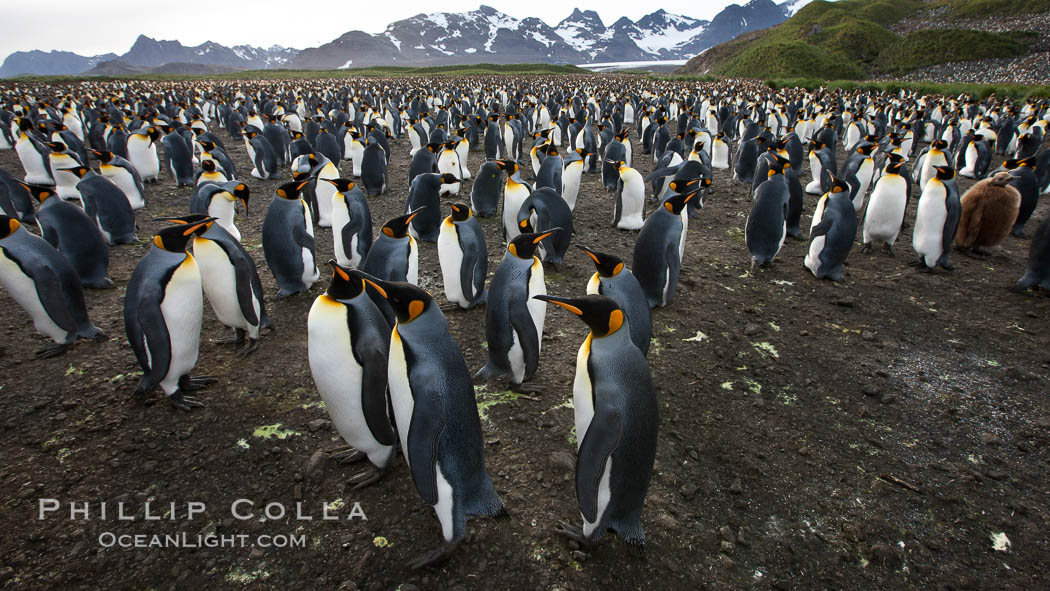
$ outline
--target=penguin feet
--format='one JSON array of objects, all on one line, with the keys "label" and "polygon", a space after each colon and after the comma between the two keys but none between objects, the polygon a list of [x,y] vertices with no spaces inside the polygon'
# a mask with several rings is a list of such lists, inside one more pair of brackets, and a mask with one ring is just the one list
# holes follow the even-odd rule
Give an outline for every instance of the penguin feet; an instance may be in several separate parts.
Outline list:
[{"label": "penguin feet", "polygon": [[872,246],[870,242],[868,243],[864,243],[860,251],[862,253],[871,253],[872,251]]},{"label": "penguin feet", "polygon": [[942,268],[949,272],[954,271],[955,267],[953,264],[946,260],[939,263]]},{"label": "penguin feet", "polygon": [[35,352],[34,355],[36,359],[47,359],[59,356],[65,353],[71,349],[73,345],[72,343],[68,344],[53,343],[45,346]]},{"label": "penguin feet", "polygon": [[387,469],[381,469],[373,466],[369,469],[361,472],[352,477],[347,483],[352,485],[351,490],[359,490],[372,485],[380,481],[387,473]]},{"label": "penguin feet", "polygon": [[234,335],[214,340],[213,342],[220,345],[237,344],[239,345],[245,343],[246,333],[243,329],[235,329]]},{"label": "penguin feet", "polygon": [[439,547],[423,554],[408,563],[408,567],[412,570],[417,570],[424,567],[431,566],[442,563],[448,558],[458,545],[458,542],[446,543]]},{"label": "penguin feet", "polygon": [[331,459],[343,464],[355,463],[363,460],[367,458],[366,454],[357,450],[351,446],[345,446],[331,451]]},{"label": "penguin feet", "polygon": [[622,541],[626,544],[628,552],[632,555],[643,560],[647,558],[646,549],[644,539],[625,539]]},{"label": "penguin feet", "polygon": [[585,535],[579,526],[562,521],[554,532],[558,535],[576,542],[585,548],[592,548],[598,545],[596,542]]},{"label": "penguin feet", "polygon": [[1010,234],[1017,238],[1026,238],[1026,234],[1025,234],[1023,226],[1016,226],[1011,229]]},{"label": "penguin feet", "polygon": [[240,348],[235,351],[234,355],[238,357],[244,357],[255,351],[259,348],[260,343],[260,339],[250,339],[249,337],[247,344]]},{"label": "penguin feet", "polygon": [[178,387],[180,391],[187,391],[189,392],[202,390],[217,382],[217,378],[210,376],[202,376],[196,377],[184,376],[179,380]]},{"label": "penguin feet", "polygon": [[891,257],[896,257],[896,255],[891,244],[887,243],[884,243],[884,247],[883,247],[887,254]]},{"label": "penguin feet", "polygon": [[461,308],[457,303],[449,301],[440,304],[439,307],[443,312],[449,312],[461,309]]},{"label": "penguin feet", "polygon": [[191,411],[195,408],[206,406],[204,403],[192,397],[184,396],[181,389],[179,389],[169,396],[169,401],[174,408],[186,411]]},{"label": "penguin feet", "polygon": [[534,382],[527,382],[517,383],[511,382],[509,389],[513,392],[521,394],[543,394],[543,387]]}]

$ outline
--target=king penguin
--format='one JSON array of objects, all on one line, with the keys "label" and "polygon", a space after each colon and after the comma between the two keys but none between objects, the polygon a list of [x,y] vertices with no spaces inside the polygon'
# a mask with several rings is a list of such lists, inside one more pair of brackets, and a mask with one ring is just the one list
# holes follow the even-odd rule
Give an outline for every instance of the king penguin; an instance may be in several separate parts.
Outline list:
[{"label": "king penguin", "polygon": [[128,161],[108,151],[98,150],[91,151],[100,160],[99,172],[118,186],[125,195],[133,210],[138,210],[145,207],[144,196],[144,186],[142,180],[134,166]]},{"label": "king penguin", "polygon": [[695,189],[688,192],[673,195],[664,200],[647,218],[635,241],[632,264],[635,274],[645,294],[650,308],[666,306],[671,300],[676,290],[681,267],[681,258],[684,247],[683,237],[685,232],[685,224],[682,212],[690,200],[696,197],[700,189]]},{"label": "king penguin", "polygon": [[235,205],[237,201],[241,202],[247,215],[248,209],[248,202],[250,195],[250,191],[246,185],[237,181],[230,181],[219,184],[207,183],[199,186],[191,199],[190,212],[200,214],[206,214],[216,219],[216,223],[221,226],[237,240],[241,241],[241,234],[238,228],[234,225],[236,209]]},{"label": "king penguin", "polygon": [[532,297],[546,294],[543,266],[538,257],[534,256],[538,244],[552,232],[520,234],[511,240],[504,257],[489,284],[485,327],[488,357],[487,363],[475,374],[475,379],[483,381],[501,377],[509,378],[513,390],[521,392],[541,392],[536,384],[527,382],[537,371],[547,304]]},{"label": "king penguin", "polygon": [[466,517],[471,516],[503,516],[507,514],[502,501],[495,491],[485,465],[483,439],[473,386],[461,350],[449,332],[447,321],[430,295],[424,290],[409,283],[376,280],[364,277],[389,304],[398,318],[390,336],[388,380],[391,401],[400,442],[417,491],[426,503],[433,507],[440,523],[445,544],[408,563],[408,567],[415,569],[436,563],[448,557],[466,533]]},{"label": "king penguin", "polygon": [[805,266],[819,279],[830,279],[836,282],[841,282],[845,280],[842,267],[854,243],[857,227],[856,214],[850,195],[851,185],[842,180],[833,178],[833,184],[824,203],[819,222],[812,226],[810,232],[810,246],[804,261]]},{"label": "king penguin", "polygon": [[315,299],[308,316],[308,356],[311,373],[320,395],[338,433],[357,453],[366,456],[375,468],[355,476],[350,482],[358,489],[378,481],[395,459],[397,438],[390,413],[387,395],[388,358],[391,327],[365,291],[365,281],[359,276],[351,276],[351,270],[330,260],[333,271],[331,281],[326,292]]},{"label": "king penguin", "polygon": [[114,286],[108,275],[109,249],[106,239],[99,227],[97,221],[90,218],[79,206],[58,198],[53,188],[34,185],[24,185],[41,204],[35,218],[41,230],[41,236],[67,259],[77,274],[84,288],[108,289]]},{"label": "king penguin", "polygon": [[386,153],[378,142],[372,141],[365,148],[362,156],[361,185],[366,196],[378,195],[386,192],[388,183],[387,158]]},{"label": "king penguin", "polygon": [[1012,290],[1016,292],[1024,292],[1034,287],[1050,292],[1050,216],[1047,216],[1038,226],[1033,236],[1029,249],[1026,271],[1013,287]]},{"label": "king penguin", "polygon": [[643,213],[645,202],[645,181],[637,170],[628,166],[622,161],[616,162],[619,178],[616,184],[616,194],[612,224],[616,229],[627,230],[639,230],[643,224]]},{"label": "king penguin", "polygon": [[135,232],[135,214],[123,191],[107,178],[83,166],[68,169],[80,180],[75,187],[82,197],[86,213],[95,219],[110,245],[130,244],[138,241]]},{"label": "king penguin", "polygon": [[892,247],[899,235],[903,223],[910,191],[910,180],[901,173],[904,163],[903,157],[897,154],[890,154],[885,171],[875,184],[865,212],[862,235],[863,247],[862,252],[871,252],[873,242],[882,242],[886,251],[892,256],[895,256]]},{"label": "king penguin", "polygon": [[751,210],[745,222],[745,240],[751,260],[751,270],[771,264],[783,246],[787,233],[786,216],[789,198],[789,191],[786,183],[772,177],[783,175],[784,167],[789,165],[787,159],[778,158],[770,163],[766,181],[758,185],[754,192],[754,199]]},{"label": "king penguin", "polygon": [[949,271],[955,269],[950,262],[951,247],[957,231],[961,212],[961,205],[955,178],[955,170],[949,166],[936,166],[936,176],[929,179],[919,198],[913,234],[913,247],[919,258],[915,265],[924,270],[931,270],[938,265]]},{"label": "king penguin", "polygon": [[160,132],[152,126],[148,126],[127,135],[127,158],[136,169],[144,182],[159,182],[160,165],[155,144],[156,140],[160,138]]},{"label": "king penguin", "polygon": [[0,214],[0,283],[31,318],[37,331],[55,342],[35,352],[37,359],[54,357],[68,351],[78,339],[105,340],[105,335],[89,321],[82,285],[77,274],[64,257],[46,241],[28,232],[16,218]]},{"label": "king penguin", "polygon": [[635,345],[647,356],[652,334],[651,310],[643,290],[637,279],[617,256],[592,250],[584,246],[577,244],[576,246],[587,254],[594,263],[596,270],[588,282],[586,288],[586,293],[600,295],[612,298],[624,312],[629,322],[631,338]]},{"label": "king penguin", "polygon": [[481,165],[471,188],[470,204],[472,209],[478,217],[484,218],[496,216],[500,200],[500,179],[503,171],[497,161],[487,160]]},{"label": "king penguin", "polygon": [[448,301],[464,309],[470,309],[480,304],[484,304],[487,298],[485,287],[488,266],[487,247],[481,226],[467,205],[459,202],[450,203],[451,214],[443,220],[437,242],[438,255],[445,295]]},{"label": "king penguin", "polygon": [[[419,284],[418,243],[409,233],[409,226],[413,219],[423,210],[417,210],[404,215],[390,219],[381,227],[380,231],[359,268],[370,276],[392,281],[400,281]],[[369,294],[391,326],[395,321],[394,314],[385,300],[376,292],[370,289]]]},{"label": "king penguin", "polygon": [[372,220],[370,208],[366,199],[361,191],[352,180],[343,178],[336,179],[322,179],[334,186],[336,190],[332,197],[332,223],[333,243],[336,259],[339,265],[349,268],[359,267],[370,249],[372,242]]},{"label": "king penguin", "polygon": [[200,270],[194,257],[186,252],[186,246],[193,235],[203,232],[206,223],[200,222],[163,228],[154,236],[151,249],[135,268],[128,283],[124,305],[125,332],[143,373],[136,390],[136,395],[142,396],[160,385],[173,407],[188,411],[204,403],[184,394],[206,387],[215,382],[215,378],[188,376],[198,359],[203,307],[203,296]]},{"label": "king penguin", "polygon": [[504,189],[502,220],[505,240],[509,242],[521,232],[517,222],[517,216],[522,204],[532,191],[532,187],[521,179],[519,175],[519,166],[517,162],[512,160],[498,160],[498,166],[508,175]]},{"label": "king penguin", "polygon": [[246,356],[259,347],[261,329],[271,327],[265,306],[263,291],[255,262],[240,243],[216,220],[201,214],[192,214],[188,216],[160,219],[184,225],[205,224],[203,233],[195,234],[193,240],[193,253],[201,273],[203,291],[217,317],[222,324],[234,330],[235,335],[218,343],[242,345],[234,354],[238,356]]},{"label": "king penguin", "polygon": [[262,226],[262,243],[266,261],[279,287],[277,300],[308,290],[319,277],[316,265],[312,217],[309,206],[300,197],[300,193],[306,182],[292,182],[281,185],[276,191]]},{"label": "king penguin", "polygon": [[646,359],[630,338],[630,322],[613,299],[598,294],[577,298],[537,296],[540,300],[553,303],[568,310],[585,322],[590,330],[578,352],[573,390],[573,401],[578,452],[575,479],[576,494],[583,520],[583,529],[563,522],[556,532],[588,547],[601,541],[608,529],[612,530],[637,553],[645,553],[645,535],[641,523],[641,516],[655,461],[659,423],[658,405]]}]

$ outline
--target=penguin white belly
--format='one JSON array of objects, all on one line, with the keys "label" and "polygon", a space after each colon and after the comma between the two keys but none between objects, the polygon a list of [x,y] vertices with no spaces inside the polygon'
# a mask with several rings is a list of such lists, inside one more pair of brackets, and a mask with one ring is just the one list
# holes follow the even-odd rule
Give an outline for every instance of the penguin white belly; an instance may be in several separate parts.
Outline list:
[{"label": "penguin white belly", "polygon": [[594,273],[588,281],[586,288],[586,293],[589,295],[600,294],[600,278],[598,273]]},{"label": "penguin white belly", "polygon": [[589,334],[579,349],[576,364],[576,372],[573,387],[573,400],[577,447],[578,451],[582,443],[587,430],[594,416],[593,395],[593,385],[590,378],[588,367],[588,361],[593,337]]},{"label": "penguin white belly", "polygon": [[419,270],[418,261],[418,246],[416,240],[413,238],[409,237],[409,244],[408,267],[406,277],[406,281],[414,285],[418,285],[418,274]]},{"label": "penguin white belly", "polygon": [[[128,159],[136,169],[143,180],[157,180],[159,177],[159,162],[156,151],[156,146],[148,141],[130,139],[127,146]],[[138,136],[131,136],[134,138]]]},{"label": "penguin white belly", "polygon": [[345,255],[342,233],[343,227],[350,222],[350,218],[349,213],[345,205],[345,200],[333,195],[332,212],[332,221],[331,228],[333,236],[333,242],[335,258],[340,265],[345,266],[354,266],[351,259]]},{"label": "penguin white belly", "polygon": [[316,197],[318,209],[318,217],[317,224],[321,227],[332,227],[333,198],[338,189],[330,183],[325,182],[321,179],[334,179],[339,177],[327,175],[329,166],[326,166],[318,178],[316,186]]},{"label": "penguin white belly", "polygon": [[348,328],[347,307],[326,296],[320,296],[315,301],[308,315],[308,355],[311,372],[320,395],[336,429],[342,438],[356,449],[368,455],[370,461],[377,466],[383,466],[388,464],[394,452],[394,447],[377,442],[364,419],[361,395],[363,369],[357,362],[352,352],[351,336]]},{"label": "penguin white belly", "polygon": [[627,230],[636,230],[641,228],[643,224],[643,212],[645,200],[644,195],[644,182],[638,172],[632,169],[626,172],[620,176],[625,181],[621,195],[621,216],[616,228]]},{"label": "penguin white belly", "polygon": [[202,284],[200,271],[193,256],[188,254],[186,259],[175,271],[165,287],[164,296],[160,306],[162,315],[169,334],[171,353],[168,371],[160,384],[167,395],[173,394],[178,388],[178,382],[181,377],[188,374],[196,364],[198,358],[203,306]]},{"label": "penguin white belly", "polygon": [[680,265],[684,260],[684,253],[686,242],[689,221],[687,211],[685,209],[680,215],[682,222],[682,228],[680,236],[679,251]]},{"label": "penguin white belly", "polygon": [[942,235],[947,212],[943,186],[926,192],[921,196],[918,204],[913,235],[913,247],[919,256],[923,257],[927,266],[932,268],[943,253]]},{"label": "penguin white belly", "polygon": [[[469,306],[469,300],[473,295],[472,285],[468,286],[461,285],[460,272],[463,260],[463,254],[458,242],[458,234],[453,223],[443,221],[437,241],[437,247],[445,294],[448,300],[463,307]],[[471,292],[469,298],[465,292]]]},{"label": "penguin white belly", "polygon": [[408,375],[408,369],[402,341],[396,324],[391,337],[388,361],[388,385],[395,421],[406,463],[411,465],[411,459],[408,452],[408,438],[414,406],[414,400]]},{"label": "penguin white belly", "polygon": [[23,273],[17,263],[7,257],[0,248],[0,281],[18,304],[29,314],[33,321],[34,327],[38,332],[52,339],[57,343],[67,343],[68,333],[56,324],[47,313],[38,296],[35,283],[32,278]]},{"label": "penguin white belly", "polygon": [[511,347],[508,351],[508,358],[511,369],[511,378],[514,383],[520,383],[524,382],[525,370],[524,352],[521,346],[519,337],[517,331],[512,329],[511,333],[512,339]]},{"label": "penguin white belly", "polygon": [[438,502],[433,506],[442,528],[442,534],[446,542],[451,542],[453,538],[453,510],[454,506],[453,495],[453,489],[451,485],[445,477],[440,467],[440,462],[435,462],[435,467],[436,489],[438,498]]},{"label": "penguin white belly", "polygon": [[583,166],[582,161],[575,161],[566,166],[562,177],[563,183],[562,196],[569,207],[570,211],[574,210],[578,194]]},{"label": "penguin white belly", "polygon": [[822,165],[819,158],[812,154],[809,157],[810,166],[812,175],[812,181],[806,186],[805,191],[808,194],[818,195],[823,193],[820,180],[822,169]]},{"label": "penguin white belly", "polygon": [[234,224],[235,208],[235,203],[221,196],[217,195],[212,198],[208,208],[208,216],[216,218],[216,223],[232,235],[236,240],[240,241],[241,234]]},{"label": "penguin white belly", "polygon": [[820,264],[819,256],[823,250],[826,240],[826,236],[822,235],[812,239],[810,246],[804,261],[805,266],[815,275],[817,274]]},{"label": "penguin white belly", "polygon": [[543,266],[539,259],[534,257],[529,281],[527,297],[527,306],[537,332],[537,354],[542,349],[542,338],[547,305],[546,302],[533,298],[537,295],[546,295]]},{"label": "penguin white belly", "polygon": [[44,160],[29,139],[20,139],[16,142],[15,149],[16,153],[25,171],[24,181],[29,184],[33,184],[52,185],[54,182]]},{"label": "penguin white belly", "polygon": [[606,462],[603,473],[598,485],[596,522],[589,522],[584,518],[583,532],[585,536],[590,536],[602,520],[611,498],[611,494],[610,479],[613,461],[611,453]]},{"label": "penguin white belly", "polygon": [[506,238],[508,242],[521,233],[517,224],[517,215],[523,202],[529,195],[528,189],[522,185],[516,183],[506,185],[504,196],[503,222]]},{"label": "penguin white belly", "polygon": [[508,125],[504,126],[503,138],[504,146],[506,151],[505,152],[508,158],[516,159],[516,154],[514,154],[513,147],[514,133],[512,127]]},{"label": "penguin white belly", "polygon": [[203,290],[216,316],[223,325],[233,328],[248,329],[249,324],[241,311],[237,295],[236,272],[222,248],[209,239],[194,238],[194,254],[200,271]]},{"label": "penguin white belly", "polygon": [[959,171],[959,175],[969,178],[974,178],[975,174],[975,168],[978,157],[978,151],[974,143],[972,141],[967,147],[965,155],[965,163],[963,168]]},{"label": "penguin white belly", "polygon": [[62,168],[53,169],[52,177],[55,182],[55,192],[62,200],[84,202],[80,191],[75,187],[80,180],[75,174]]},{"label": "penguin white belly", "polygon": [[142,209],[145,205],[143,197],[137,186],[131,173],[121,167],[111,166],[101,166],[102,175],[106,177],[114,183],[126,196],[133,210]]},{"label": "penguin white belly", "polygon": [[897,175],[886,175],[880,179],[873,192],[866,211],[863,229],[863,243],[868,244],[875,240],[891,245],[895,242],[899,233],[905,210],[906,201],[905,196],[906,187],[904,178]]},{"label": "penguin white belly", "polygon": [[722,141],[716,141],[712,148],[712,167],[716,169],[729,169],[729,164],[728,145]]},{"label": "penguin white belly", "polygon": [[[461,168],[459,158],[455,151],[451,150],[445,150],[439,158],[437,164],[439,173],[444,174],[448,173],[458,178],[462,171]],[[458,195],[460,188],[460,183],[441,184],[442,192],[446,192],[451,195]]]},{"label": "penguin white belly", "polygon": [[344,134],[343,149],[343,160],[353,160],[354,144],[354,140],[352,136],[348,133]]}]

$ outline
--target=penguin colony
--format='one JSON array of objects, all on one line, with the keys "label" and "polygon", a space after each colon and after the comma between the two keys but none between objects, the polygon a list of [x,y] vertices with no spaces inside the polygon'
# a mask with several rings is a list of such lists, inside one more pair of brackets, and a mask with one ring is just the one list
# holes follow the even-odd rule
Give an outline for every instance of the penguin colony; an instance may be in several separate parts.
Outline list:
[{"label": "penguin colony", "polygon": [[[135,210],[150,210],[148,186],[162,182],[186,189],[185,215],[167,217],[125,286],[124,321],[127,340],[143,371],[136,395],[160,388],[174,407],[188,411],[205,403],[194,396],[217,378],[190,375],[197,362],[205,296],[242,357],[259,348],[264,329],[273,329],[255,259],[245,250],[235,217],[247,214],[253,178],[281,182],[265,209],[261,238],[266,267],[278,285],[276,300],[309,291],[324,276],[328,282],[305,318],[280,319],[285,331],[308,330],[308,365],[336,429],[349,446],[342,458],[372,464],[351,481],[357,488],[382,481],[402,455],[418,493],[437,515],[444,543],[410,563],[418,568],[444,560],[464,537],[468,516],[504,517],[509,514],[486,469],[474,383],[502,380],[513,390],[535,394],[548,310],[564,310],[590,329],[579,350],[572,388],[578,451],[575,486],[583,525],[562,522],[556,532],[589,547],[611,530],[635,552],[645,551],[642,511],[656,453],[659,412],[646,355],[652,338],[652,309],[672,305],[688,240],[689,219],[700,216],[704,198],[718,198],[712,170],[732,170],[733,180],[748,186],[753,204],[743,227],[751,274],[774,264],[787,238],[809,240],[803,263],[816,278],[846,281],[845,263],[859,235],[865,253],[878,243],[889,255],[909,224],[916,267],[952,269],[952,247],[969,256],[985,256],[1009,235],[1022,236],[1040,195],[1050,187],[1050,150],[1042,149],[1050,102],[1029,100],[1023,104],[961,97],[775,92],[665,85],[654,92],[644,81],[602,89],[587,81],[575,85],[454,80],[441,90],[363,81],[293,90],[285,86],[172,87],[136,94],[116,85],[54,94],[54,87],[5,94],[0,115],[0,148],[14,150],[23,169],[0,172],[0,283],[51,343],[37,353],[42,358],[61,355],[81,339],[106,339],[88,318],[85,290],[115,287],[108,273],[109,249],[136,242]],[[607,224],[637,235],[632,253],[608,253],[576,232],[573,212],[587,183],[609,191]],[[488,362],[468,369],[444,313],[484,314]],[[1014,289],[1050,288],[1050,219],[1036,228],[1027,267]],[[592,261],[596,270],[575,294],[547,294],[544,276],[572,253]],[[407,195],[388,194],[391,146],[410,146]],[[379,199],[404,202],[404,216],[373,220],[369,203]],[[419,286],[420,268],[439,269],[445,304]],[[505,238],[501,244],[487,244],[478,218],[497,218]],[[805,194],[817,196],[807,239],[799,226]],[[421,260],[418,241],[437,242],[438,261]],[[316,232],[332,233],[334,253],[317,252]],[[652,157],[653,172],[644,179],[631,162]],[[237,172],[232,153],[246,154],[252,170]],[[983,179],[960,196],[957,176]],[[910,225],[904,215],[910,199],[918,199]],[[489,252],[503,256],[490,274]],[[813,181],[800,183],[806,166]]]}]

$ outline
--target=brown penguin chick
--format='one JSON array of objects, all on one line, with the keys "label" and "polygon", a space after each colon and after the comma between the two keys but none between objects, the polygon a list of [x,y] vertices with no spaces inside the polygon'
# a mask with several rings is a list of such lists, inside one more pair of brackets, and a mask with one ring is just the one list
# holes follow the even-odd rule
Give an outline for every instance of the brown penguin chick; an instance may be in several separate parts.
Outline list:
[{"label": "brown penguin chick", "polygon": [[961,198],[961,215],[955,242],[958,249],[965,254],[989,255],[992,253],[986,249],[1000,244],[1009,233],[1018,213],[1021,197],[1018,190],[1008,184],[1013,179],[1008,172],[1000,172],[993,177],[982,180],[973,185]]}]

